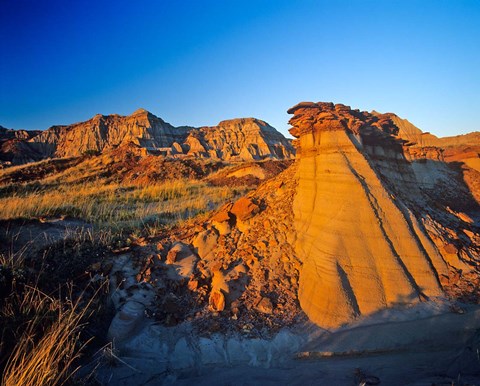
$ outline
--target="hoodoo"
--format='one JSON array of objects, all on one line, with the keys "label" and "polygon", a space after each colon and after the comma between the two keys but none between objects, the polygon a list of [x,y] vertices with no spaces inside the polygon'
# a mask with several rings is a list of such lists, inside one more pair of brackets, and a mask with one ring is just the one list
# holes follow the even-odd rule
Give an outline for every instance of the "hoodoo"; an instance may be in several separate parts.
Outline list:
[{"label": "hoodoo", "polygon": [[445,296],[439,278],[447,276],[451,267],[466,268],[466,264],[456,257],[450,257],[434,243],[433,238],[441,239],[439,228],[430,232],[426,231],[428,211],[424,209],[425,216],[419,215],[428,201],[423,195],[422,182],[418,181],[413,163],[405,158],[404,141],[396,135],[400,132],[389,114],[372,114],[355,110],[340,104],[303,102],[290,109],[291,134],[297,138],[298,169],[297,174],[298,184],[293,207],[297,237],[295,248],[298,257],[303,263],[300,273],[299,296],[300,305],[312,321],[323,327],[334,328],[350,322],[360,315],[369,315],[384,308],[430,300],[438,300]]}]

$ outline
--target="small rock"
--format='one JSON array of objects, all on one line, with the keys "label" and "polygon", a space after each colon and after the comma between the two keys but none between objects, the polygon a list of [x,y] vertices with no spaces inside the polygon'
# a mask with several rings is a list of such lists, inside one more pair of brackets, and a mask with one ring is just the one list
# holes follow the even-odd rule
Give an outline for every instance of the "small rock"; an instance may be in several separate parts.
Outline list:
[{"label": "small rock", "polygon": [[198,280],[192,280],[192,279],[188,282],[188,286],[189,290],[194,291],[198,288]]},{"label": "small rock", "polygon": [[259,206],[253,202],[250,198],[243,197],[236,201],[231,210],[231,213],[235,215],[238,220],[244,221],[249,219],[256,215],[260,210]]},{"label": "small rock", "polygon": [[180,250],[175,248],[172,248],[168,253],[166,259],[167,264],[172,264],[176,262],[177,256],[179,254]]},{"label": "small rock", "polygon": [[456,246],[454,244],[448,243],[443,246],[444,249],[447,254],[457,254],[458,250]]},{"label": "small rock", "polygon": [[211,292],[209,299],[209,308],[211,311],[218,312],[223,311],[225,307],[225,298],[222,292],[216,290]]},{"label": "small rock", "polygon": [[263,297],[260,301],[255,308],[258,311],[265,314],[272,314],[273,310],[273,305],[270,299],[266,297]]}]

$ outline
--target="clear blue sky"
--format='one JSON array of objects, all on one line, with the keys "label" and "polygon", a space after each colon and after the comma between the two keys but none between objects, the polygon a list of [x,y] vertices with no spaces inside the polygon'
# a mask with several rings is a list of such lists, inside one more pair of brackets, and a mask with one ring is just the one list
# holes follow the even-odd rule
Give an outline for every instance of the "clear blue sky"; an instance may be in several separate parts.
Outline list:
[{"label": "clear blue sky", "polygon": [[213,125],[224,119],[252,116],[264,119],[286,134],[289,107],[303,100],[343,103],[363,110],[392,111],[408,119],[422,129],[440,135],[451,135],[480,129],[480,1],[404,0],[363,1],[205,0],[114,0],[108,1],[0,0],[0,125],[11,128],[44,129],[54,124],[67,124],[88,119],[97,113],[129,114],[141,106],[175,125]]}]

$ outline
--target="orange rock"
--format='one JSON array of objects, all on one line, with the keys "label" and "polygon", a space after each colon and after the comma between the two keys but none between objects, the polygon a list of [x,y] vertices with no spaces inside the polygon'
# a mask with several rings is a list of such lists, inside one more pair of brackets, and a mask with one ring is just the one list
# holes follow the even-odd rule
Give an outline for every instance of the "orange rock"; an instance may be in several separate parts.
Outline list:
[{"label": "orange rock", "polygon": [[166,260],[167,264],[171,264],[175,263],[175,262],[180,251],[181,250],[177,248],[173,248],[171,249],[170,249],[167,255]]},{"label": "orange rock", "polygon": [[217,290],[215,290],[211,292],[209,299],[209,308],[211,311],[218,312],[223,311],[225,307],[225,298],[222,292]]},{"label": "orange rock", "polygon": [[227,221],[227,222],[231,220],[231,215],[229,211],[227,210],[223,210],[218,212],[211,218],[211,221],[215,222],[219,222],[219,223]]},{"label": "orange rock", "polygon": [[[372,314],[383,308],[395,306],[400,303],[415,303],[422,293],[431,298],[444,296],[437,277],[448,272],[447,266],[439,252],[430,242],[428,237],[403,207],[397,194],[394,200],[384,182],[391,174],[393,185],[401,175],[408,179],[409,195],[414,194],[415,172],[403,161],[402,167],[398,166],[399,160],[404,160],[402,142],[393,136],[400,131],[390,115],[357,111],[342,104],[320,103],[301,103],[288,111],[295,114],[290,122],[295,128],[292,132],[300,140],[300,154],[297,173],[298,182],[293,206],[297,239],[295,249],[301,262],[298,297],[302,308],[312,321],[325,328],[335,328],[352,321],[358,316]],[[374,160],[380,160],[393,171],[381,169],[385,176],[381,180]]]},{"label": "orange rock", "polygon": [[445,244],[443,248],[444,248],[445,252],[449,254],[457,254],[458,250],[456,246],[454,244],[448,243],[449,244]]},{"label": "orange rock", "polygon": [[235,215],[238,220],[244,221],[249,219],[256,215],[260,210],[259,206],[253,202],[250,198],[246,197],[242,197],[234,203],[233,208],[232,206],[231,212]]},{"label": "orange rock", "polygon": [[193,279],[189,280],[188,285],[189,290],[194,291],[198,288],[198,281],[196,280],[191,280]]},{"label": "orange rock", "polygon": [[256,310],[265,314],[272,314],[273,310],[273,306],[271,301],[269,298],[265,297],[264,296],[256,306]]}]

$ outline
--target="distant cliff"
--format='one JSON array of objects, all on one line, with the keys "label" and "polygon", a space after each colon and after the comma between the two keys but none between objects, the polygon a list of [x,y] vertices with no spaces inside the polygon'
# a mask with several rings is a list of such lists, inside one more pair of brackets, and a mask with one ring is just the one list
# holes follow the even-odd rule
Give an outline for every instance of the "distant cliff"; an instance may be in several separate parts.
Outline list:
[{"label": "distant cliff", "polygon": [[220,122],[218,126],[195,128],[186,126],[175,127],[143,109],[139,109],[129,116],[111,115],[97,115],[85,122],[62,126],[53,126],[47,130],[31,132],[1,129],[0,136],[2,146],[0,156],[4,163],[18,164],[53,157],[70,157],[98,153],[125,145],[133,145],[145,149],[153,154],[179,158],[185,157],[233,160],[289,159],[294,157],[295,151],[290,141],[266,122],[253,118],[232,119]]}]

